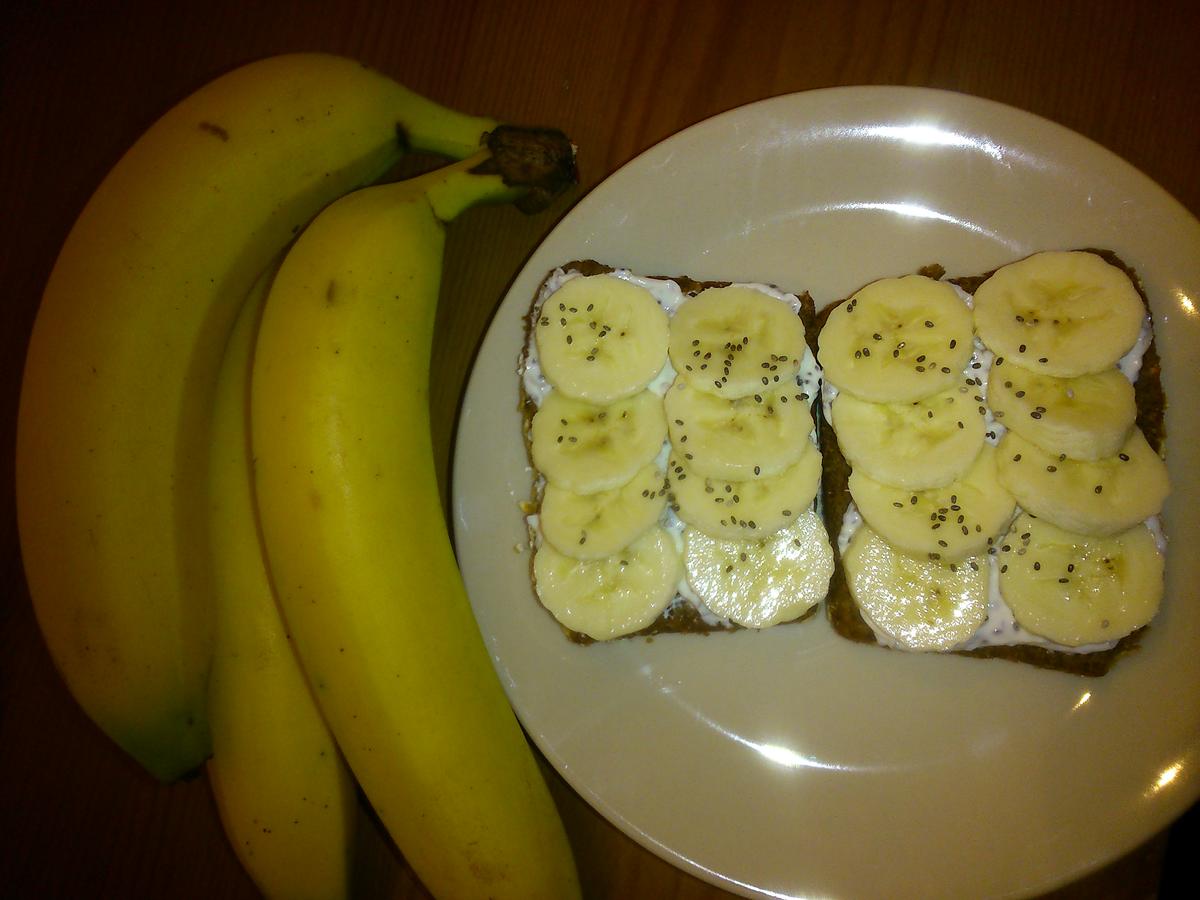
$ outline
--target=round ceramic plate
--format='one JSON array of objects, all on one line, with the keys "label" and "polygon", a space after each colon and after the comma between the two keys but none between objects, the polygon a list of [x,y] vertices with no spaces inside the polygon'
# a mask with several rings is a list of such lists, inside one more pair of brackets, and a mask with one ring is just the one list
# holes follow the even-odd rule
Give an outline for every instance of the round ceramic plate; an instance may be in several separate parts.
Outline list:
[{"label": "round ceramic plate", "polygon": [[[777,97],[709,119],[659,144],[618,171],[577,204],[532,256],[498,310],[470,380],[458,436],[453,486],[457,547],[475,613],[511,702],[533,740],[573,787],[617,827],[665,859],[728,890],[750,896],[994,896],[1043,891],[1094,869],[1165,827],[1200,794],[1200,556],[1189,551],[1200,534],[1195,488],[1200,350],[1200,224],[1152,181],[1106,150],[1057,125],[1002,105],[951,93],[905,88],[841,88]],[[819,308],[871,280],[939,261],[951,275],[978,273],[1042,248],[1111,247],[1138,270],[1150,295],[1169,401],[1167,450],[1174,491],[1163,518],[1171,541],[1165,601],[1140,650],[1102,679],[1086,679],[1008,662],[895,652],[847,642],[822,617],[762,632],[626,640],[584,647],[569,643],[533,597],[520,501],[529,497],[531,476],[521,438],[516,368],[526,310],[542,277],[559,263],[586,257],[648,273],[763,282],[813,294]]]}]

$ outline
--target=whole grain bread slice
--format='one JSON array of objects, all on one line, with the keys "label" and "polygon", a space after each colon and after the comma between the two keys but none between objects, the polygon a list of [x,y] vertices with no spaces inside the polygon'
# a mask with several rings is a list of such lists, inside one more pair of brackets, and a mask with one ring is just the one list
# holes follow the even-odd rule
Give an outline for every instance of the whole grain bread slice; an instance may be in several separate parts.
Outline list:
[{"label": "whole grain bread slice", "polygon": [[[715,632],[742,630],[742,626],[732,622],[703,616],[696,606],[678,593],[656,620],[646,627],[619,640],[637,637],[648,639],[662,634],[709,634]],[[524,319],[525,334],[518,369],[524,371],[538,312],[537,305],[544,286],[556,273],[575,273],[586,276],[615,272],[619,268],[589,258],[565,262],[549,273],[536,290]],[[540,507],[541,487],[530,451],[532,420],[538,406],[526,389],[523,379],[519,379],[520,389],[519,403],[524,441],[531,468],[535,471],[529,500],[523,505],[526,512],[533,515]],[[817,347],[817,317],[814,301],[807,292],[796,292],[770,284],[778,290],[794,294],[800,301],[800,315],[804,325],[806,343],[815,357]],[[693,296],[707,289],[730,286],[731,281],[701,281],[686,275],[646,275],[638,273],[643,278],[675,282],[686,296]],[[593,638],[558,624],[570,641],[582,644],[595,643]],[[803,615],[783,625],[792,624],[812,618],[819,607],[818,603]],[[819,425],[819,396],[812,399],[813,421]],[[537,538],[534,527],[529,526],[530,546],[534,546]],[[534,584],[532,557],[530,553],[530,584]]]},{"label": "whole grain bread slice", "polygon": [[[821,493],[823,514],[833,547],[835,567],[825,605],[827,619],[838,634],[852,641],[883,647],[855,604],[847,583],[837,539],[850,498],[848,483],[851,467],[843,455],[832,427],[824,419],[822,410],[822,422],[819,433],[824,468]],[[961,656],[1002,659],[1084,676],[1104,676],[1121,657],[1135,650],[1148,625],[1120,639],[1113,648],[1085,653],[1061,651],[1031,644],[993,645],[951,652]],[[1165,396],[1163,391],[1159,356],[1153,338],[1143,357],[1141,370],[1135,385],[1137,423],[1156,452],[1162,454],[1165,441]],[[947,280],[972,296],[995,269],[976,275],[948,278],[941,264],[930,264],[918,270],[918,275]],[[1080,248],[1098,255],[1127,274],[1149,311],[1149,302],[1143,286],[1135,270],[1110,249]],[[832,309],[847,301],[848,297],[822,308],[817,314],[816,329],[819,335]]]}]

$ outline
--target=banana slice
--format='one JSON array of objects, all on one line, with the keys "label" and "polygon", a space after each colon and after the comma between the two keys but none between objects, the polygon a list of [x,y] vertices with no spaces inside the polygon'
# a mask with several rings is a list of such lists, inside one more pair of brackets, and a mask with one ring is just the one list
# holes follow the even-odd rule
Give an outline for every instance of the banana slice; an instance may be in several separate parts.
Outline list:
[{"label": "banana slice", "polygon": [[912,402],[952,388],[959,381],[972,353],[973,328],[971,311],[950,285],[920,275],[879,280],[863,288],[846,302],[831,311],[821,332],[819,357],[826,379],[843,391],[873,402]]},{"label": "banana slice", "polygon": [[647,390],[610,405],[600,406],[570,398],[553,389],[533,417],[531,451],[534,463],[550,484],[581,494],[590,494],[616,488],[628,482],[661,451],[667,432],[662,403],[657,395]]},{"label": "banana slice", "polygon": [[950,650],[970,638],[987,618],[987,557],[973,556],[957,562],[916,558],[896,550],[869,527],[863,526],[855,532],[842,558],[849,588],[861,613],[878,636],[902,650],[939,651]]},{"label": "banana slice", "polygon": [[1003,531],[1012,517],[1016,501],[997,479],[996,449],[984,443],[971,467],[959,478],[944,486],[918,491],[882,484],[857,469],[852,472],[848,484],[851,495],[868,525],[898,549],[921,558],[951,562],[984,552],[990,540]]},{"label": "banana slice", "polygon": [[747,285],[708,289],[686,301],[677,310],[670,324],[669,354],[673,367],[700,390],[733,399],[794,382],[806,344],[804,323],[788,304]]},{"label": "banana slice", "polygon": [[628,483],[616,488],[591,494],[580,494],[548,483],[544,491],[540,511],[540,521],[543,537],[562,554],[577,559],[596,559],[610,555],[630,544],[656,523],[667,502],[666,476],[655,463],[643,467]]},{"label": "banana slice", "polygon": [[579,560],[561,554],[548,543],[543,543],[536,551],[533,562],[536,591],[543,605],[563,626],[597,640],[606,640],[635,632],[651,624],[672,600],[683,572],[680,554],[675,541],[664,528],[656,525],[627,547],[610,556],[595,560]]},{"label": "banana slice", "polygon": [[1110,537],[1086,536],[1065,531],[1038,517],[1019,515],[998,554],[1000,593],[1024,629],[1062,645],[1075,646],[1115,641],[1149,622],[1155,615],[1163,593],[1164,561],[1150,530],[1144,523]]},{"label": "banana slice", "polygon": [[921,400],[899,403],[871,403],[846,393],[839,393],[832,403],[831,420],[840,447],[852,467],[881,482],[913,490],[921,490],[946,485],[962,475],[977,457],[985,439],[985,409],[981,387],[960,377],[958,386]]},{"label": "banana slice", "polygon": [[1147,314],[1140,296],[1126,274],[1093,253],[1080,251],[1041,252],[1001,268],[979,286],[974,296],[974,324],[981,340],[1001,358],[1013,361],[1040,373],[1062,377],[1072,377],[1102,371],[1114,365],[1135,344]]},{"label": "banana slice", "polygon": [[795,384],[731,400],[704,392],[679,376],[663,398],[670,438],[675,451],[691,470],[704,477],[734,481],[742,481],[778,475],[799,460],[810,443],[809,437],[813,424],[808,402]]},{"label": "banana slice", "polygon": [[1048,452],[1066,454],[1069,459],[1096,460],[1117,454],[1127,438],[1137,414],[1134,386],[1116,367],[1097,373],[1067,378],[1039,374],[1007,360],[990,376],[987,397],[989,406],[1005,426]]},{"label": "banana slice", "polygon": [[821,453],[809,440],[798,461],[774,476],[741,481],[727,481],[698,475],[675,452],[670,459],[667,475],[670,493],[681,520],[713,537],[727,539],[744,539],[766,537],[793,522],[811,506],[820,482],[822,467]]},{"label": "banana slice", "polygon": [[684,529],[685,565],[688,583],[711,612],[749,628],[763,628],[794,619],[806,612],[825,596],[833,569],[833,554],[823,522],[814,510],[806,509],[786,528],[767,538],[756,540],[731,540],[714,538],[696,529]]},{"label": "banana slice", "polygon": [[1112,535],[1126,530],[1160,511],[1170,489],[1166,465],[1148,444],[1140,429],[1134,427],[1117,455],[1094,461],[1077,461],[1060,454],[1048,453],[1013,431],[1007,433],[998,446],[998,473],[1000,481],[1015,497],[1022,508],[1068,531],[1093,535]]},{"label": "banana slice", "polygon": [[663,368],[667,359],[669,321],[666,313],[647,289],[613,275],[572,277],[544,301],[534,330],[542,373],[565,396],[604,405],[635,394],[644,389]]}]

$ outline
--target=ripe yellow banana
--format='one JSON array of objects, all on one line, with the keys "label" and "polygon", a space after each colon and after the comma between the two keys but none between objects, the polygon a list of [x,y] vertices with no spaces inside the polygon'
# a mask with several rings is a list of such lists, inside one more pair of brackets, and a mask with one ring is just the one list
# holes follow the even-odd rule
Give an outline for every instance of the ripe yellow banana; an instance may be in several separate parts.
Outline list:
[{"label": "ripe yellow banana", "polygon": [[214,751],[206,769],[226,834],[245,869],[265,897],[275,900],[330,900],[348,896],[356,802],[355,784],[315,703],[277,607],[262,551],[254,502],[248,417],[251,359],[259,318],[276,266],[272,265],[256,282],[238,318],[224,356],[216,388],[209,476],[211,529],[217,620],[208,709]]},{"label": "ripe yellow banana", "polygon": [[272,287],[258,337],[252,382],[252,432],[260,520],[276,592],[319,705],[360,785],[394,840],[427,888],[440,899],[475,897],[563,900],[578,894],[577,879],[565,834],[542,776],[501,686],[471,611],[449,541],[435,473],[428,405],[430,351],[444,249],[444,223],[476,202],[511,199],[521,192],[490,171],[505,162],[484,156],[409,181],[356,191],[322,211],[291,248]]},{"label": "ripe yellow banana", "polygon": [[319,209],[349,190],[376,179],[397,159],[403,145],[458,156],[475,151],[491,122],[442,109],[354,61],[321,54],[295,54],[254,62],[218,78],[172,108],[136,142],[98,187],[68,235],[48,282],[29,345],[19,412],[16,467],[18,520],[26,574],[39,624],[55,663],[81,708],[112,738],[158,778],[169,781],[197,768],[210,753],[204,705],[211,646],[211,594],[203,472],[215,375],[229,327],[255,278]]}]

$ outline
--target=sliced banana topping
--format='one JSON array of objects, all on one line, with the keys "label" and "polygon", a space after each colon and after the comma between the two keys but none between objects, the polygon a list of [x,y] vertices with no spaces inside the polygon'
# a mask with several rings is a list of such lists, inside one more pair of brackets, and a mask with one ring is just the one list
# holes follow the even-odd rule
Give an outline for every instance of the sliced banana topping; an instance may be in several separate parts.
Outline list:
[{"label": "sliced banana topping", "polygon": [[[821,365],[831,390],[824,407],[851,472],[847,484],[861,526],[844,530],[843,567],[856,604],[883,643],[909,650],[948,650],[969,645],[986,620],[996,577],[1022,629],[1064,647],[1108,646],[1150,620],[1162,595],[1162,555],[1144,521],[1160,511],[1169,489],[1165,465],[1136,426],[1137,402],[1124,357],[1145,338],[1146,311],[1136,287],[1124,272],[1091,252],[1049,252],[1003,267],[980,285],[970,306],[949,285],[916,276],[876,281],[830,312],[819,339]],[[1010,597],[1019,579],[1028,610],[1021,613]]]},{"label": "sliced banana topping", "polygon": [[990,540],[1006,528],[1015,510],[1015,500],[998,480],[995,448],[985,444],[968,470],[959,478],[944,486],[917,491],[884,484],[855,469],[851,474],[848,486],[855,503],[867,524],[898,549],[923,559],[955,561],[984,552]]},{"label": "sliced banana topping", "polygon": [[1050,453],[1064,453],[1071,459],[1096,460],[1119,453],[1135,421],[1137,410],[1133,384],[1115,367],[1093,374],[1064,378],[1040,374],[1007,360],[995,369],[988,386],[987,403],[1005,426]]},{"label": "sliced banana topping", "polygon": [[596,559],[610,555],[630,544],[657,522],[667,502],[666,476],[655,463],[644,466],[628,483],[616,488],[591,494],[580,494],[548,483],[542,497],[540,523],[544,539],[564,555],[578,559]]},{"label": "sliced banana topping", "polygon": [[839,445],[852,467],[881,482],[913,490],[922,490],[945,485],[960,477],[974,462],[984,442],[986,409],[980,387],[960,376],[958,385],[925,399],[898,403],[872,403],[841,392],[832,403],[832,425],[837,435]]},{"label": "sliced banana topping", "polygon": [[706,477],[735,481],[775,476],[798,461],[806,449],[813,426],[808,400],[795,384],[734,399],[715,396],[694,387],[686,378],[680,377],[665,394],[664,403],[670,438],[675,453],[695,472]]},{"label": "sliced banana topping", "polygon": [[813,504],[822,474],[822,460],[819,450],[808,440],[798,461],[774,476],[738,481],[729,481],[698,475],[676,452],[670,459],[667,474],[670,496],[682,521],[713,537],[727,539],[747,539],[765,537],[796,521]]},{"label": "sliced banana topping", "polygon": [[571,278],[543,302],[534,331],[543,375],[565,396],[605,405],[643,390],[663,368],[667,360],[668,316],[647,289],[611,274]]},{"label": "sliced banana topping", "polygon": [[757,540],[732,540],[715,538],[695,529],[685,529],[685,567],[689,585],[713,613],[749,628],[764,628],[796,618],[806,612],[825,596],[833,569],[832,550],[821,518],[810,508],[797,515],[792,524],[769,537]]},{"label": "sliced banana topping", "polygon": [[860,611],[876,633],[890,639],[889,643],[904,650],[925,651],[950,650],[969,639],[987,618],[987,557],[974,556],[955,562],[914,557],[896,550],[869,527],[863,526],[856,531],[843,555],[843,563],[848,585]]},{"label": "sliced banana topping", "polygon": [[998,473],[1000,481],[1015,497],[1022,508],[1066,530],[1090,535],[1111,535],[1125,530],[1159,512],[1169,492],[1167,466],[1148,444],[1140,429],[1134,427],[1117,454],[1094,461],[1072,460],[1064,454],[1048,453],[1013,431],[1007,433],[998,446]]},{"label": "sliced banana topping", "polygon": [[830,312],[820,337],[819,359],[827,379],[841,390],[873,402],[912,402],[952,388],[959,381],[972,353],[973,324],[970,310],[950,285],[918,274],[875,281]]},{"label": "sliced banana topping", "polygon": [[565,627],[598,640],[605,640],[633,633],[651,624],[672,600],[683,571],[681,558],[674,539],[663,527],[654,526],[629,546],[610,556],[594,560],[580,560],[560,554],[550,543],[542,543],[535,553],[533,564],[536,591],[543,605]]},{"label": "sliced banana topping", "polygon": [[631,479],[661,451],[667,432],[661,398],[649,391],[643,391],[630,398],[602,406],[570,398],[555,390],[549,393],[533,417],[531,451],[534,463],[550,484],[581,494],[588,494],[620,487]]},{"label": "sliced banana topping", "polygon": [[1057,643],[1070,647],[1115,641],[1151,621],[1163,596],[1164,560],[1149,529],[1144,523],[1109,537],[1086,536],[1065,531],[1043,519],[1024,515],[1017,517],[997,556],[1000,592],[1022,628]]},{"label": "sliced banana topping", "polygon": [[700,390],[733,399],[794,382],[805,346],[805,330],[802,320],[788,304],[751,287],[730,286],[707,289],[683,303],[670,322],[669,354],[673,367]]},{"label": "sliced banana topping", "polygon": [[980,285],[974,296],[974,322],[979,336],[1000,358],[1015,361],[1039,373],[1063,377],[1073,377],[1109,369],[1135,344],[1147,313],[1138,292],[1125,273],[1091,252],[1079,251],[1039,253],[1003,267]]}]

